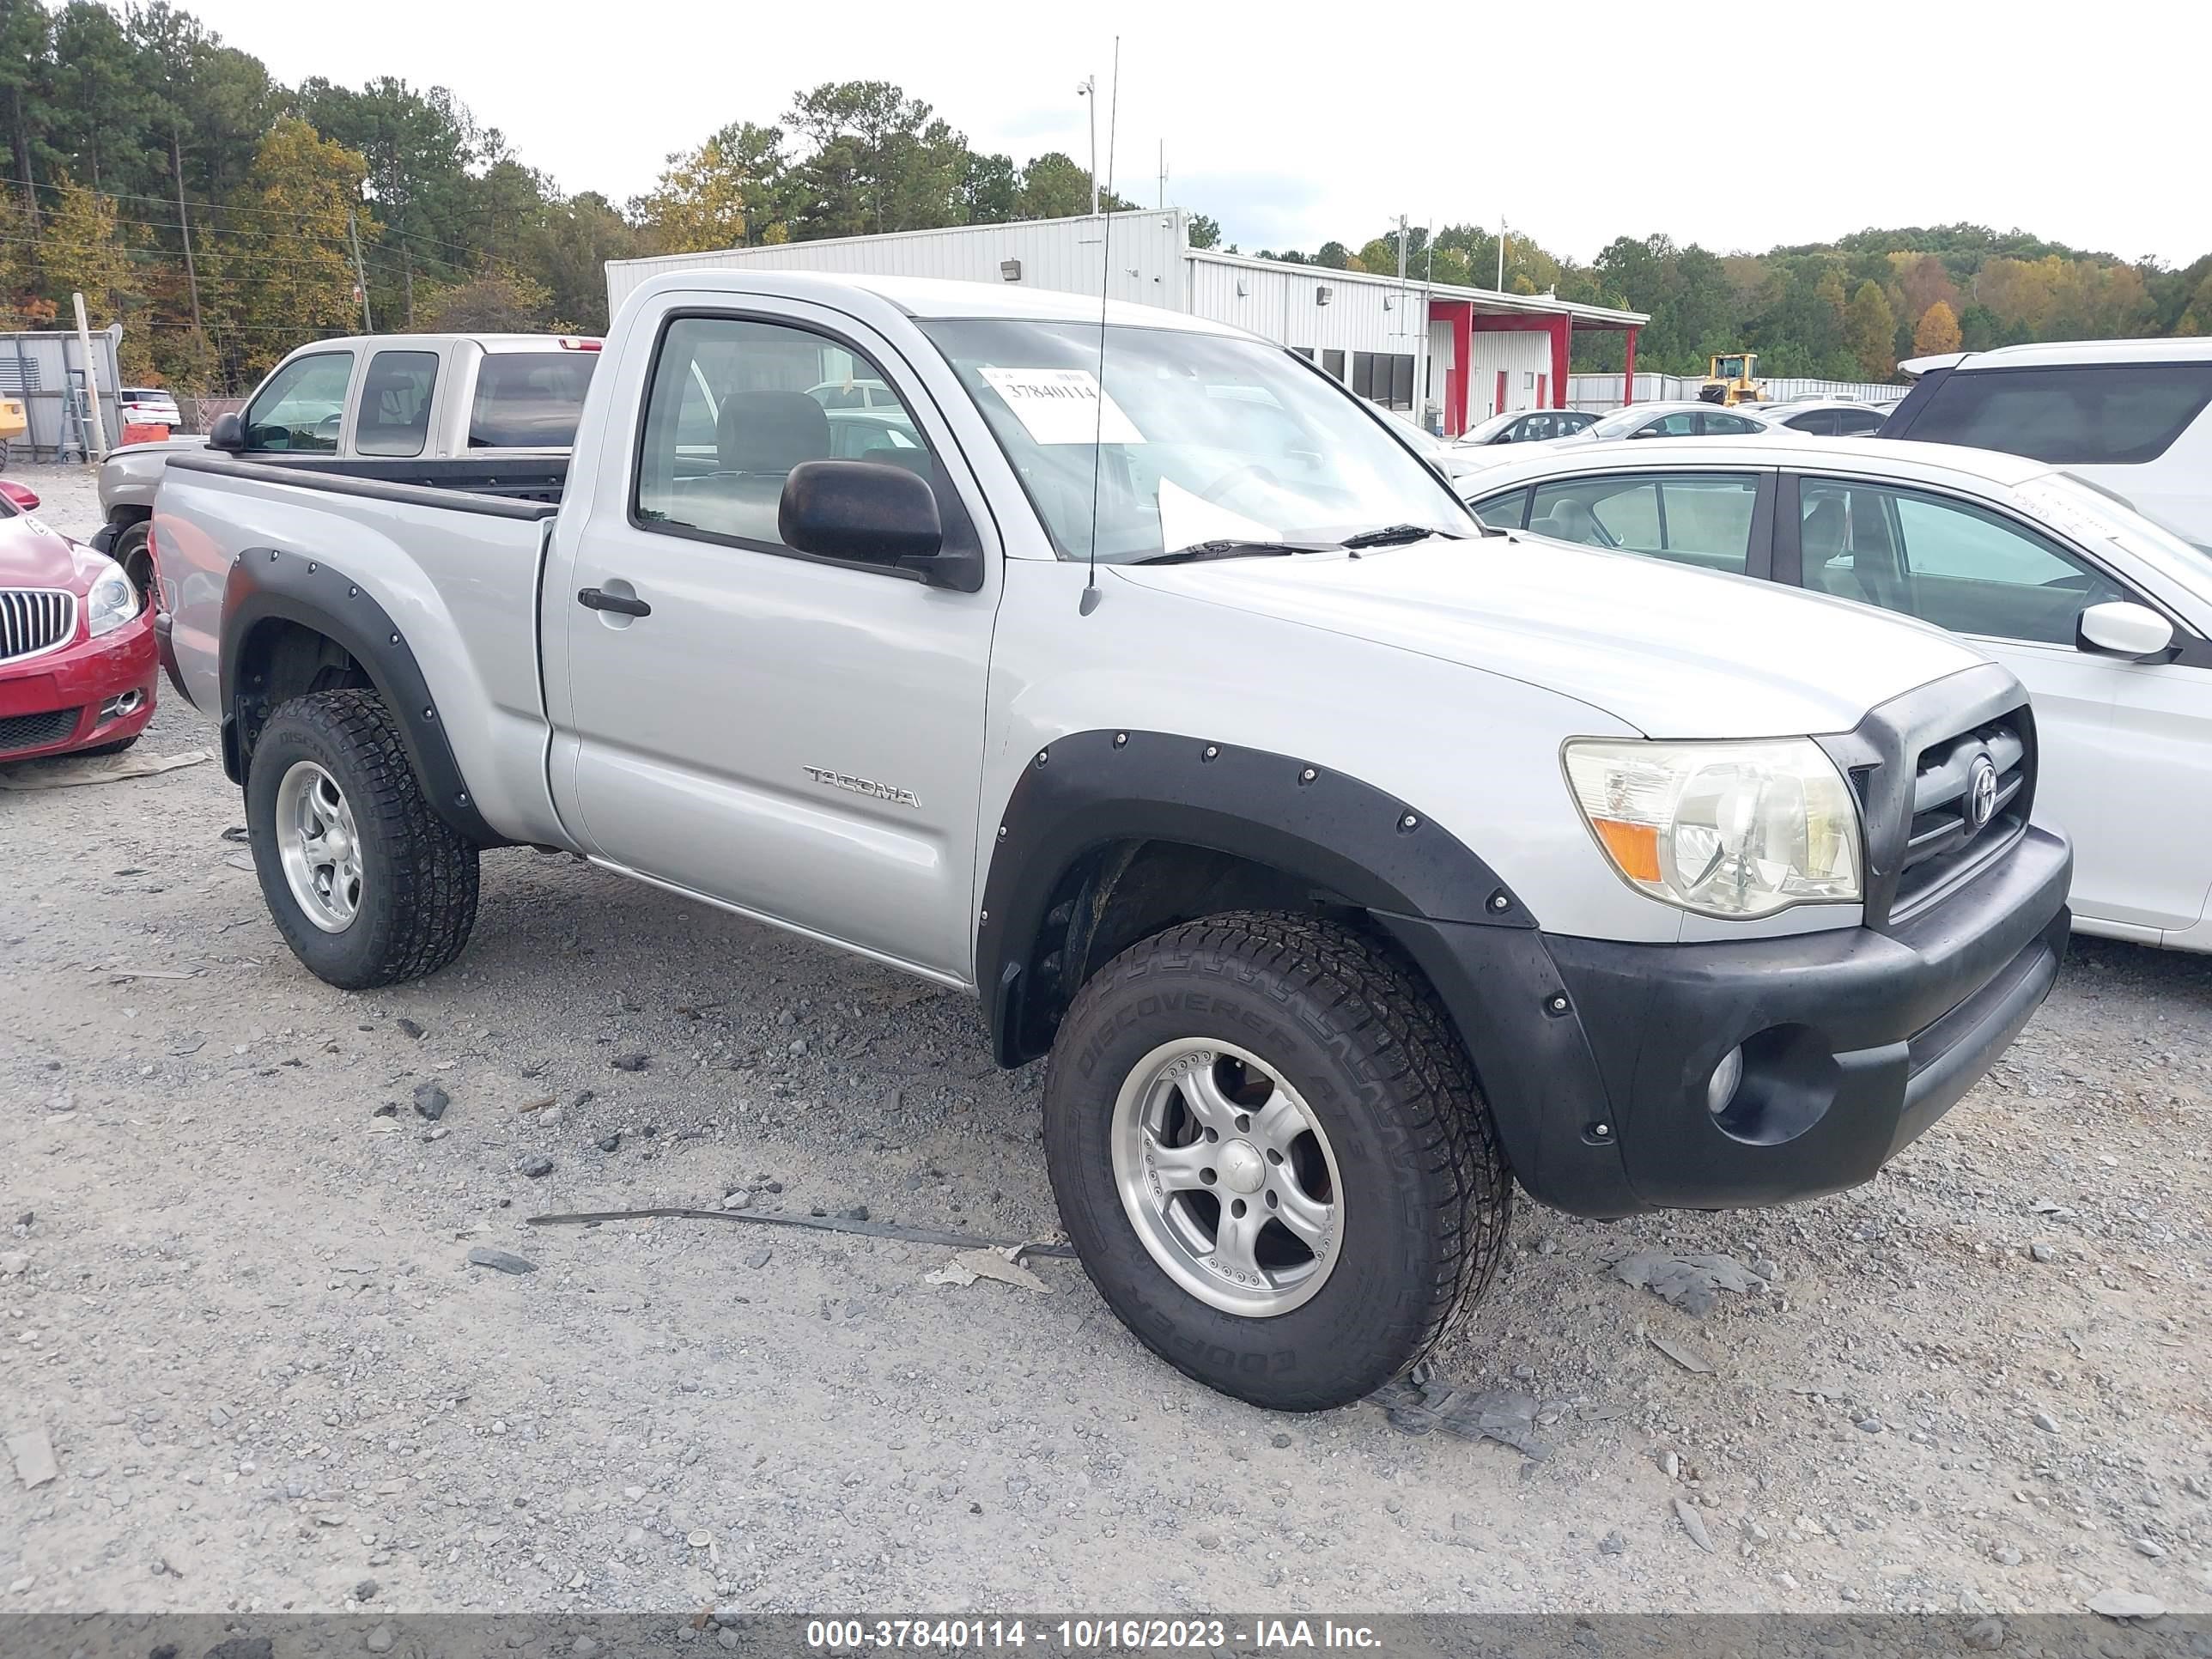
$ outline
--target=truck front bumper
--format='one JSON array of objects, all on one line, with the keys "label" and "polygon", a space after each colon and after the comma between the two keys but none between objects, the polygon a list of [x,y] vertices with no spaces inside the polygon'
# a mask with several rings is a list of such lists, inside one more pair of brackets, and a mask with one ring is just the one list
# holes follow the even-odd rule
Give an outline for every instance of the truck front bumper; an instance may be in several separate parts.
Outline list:
[{"label": "truck front bumper", "polygon": [[[1735,944],[1630,945],[1466,924],[1384,918],[1436,983],[1472,1054],[1518,1180],[1538,1200],[1577,1214],[1610,1218],[1656,1209],[1747,1207],[1819,1195],[1861,1183],[1957,1103],[2018,1034],[2051,988],[2067,946],[2071,849],[2062,837],[2030,827],[2017,847],[1939,904],[1885,932],[1854,927]],[[1740,1055],[1741,1079],[1724,1093],[1713,1079]]]}]

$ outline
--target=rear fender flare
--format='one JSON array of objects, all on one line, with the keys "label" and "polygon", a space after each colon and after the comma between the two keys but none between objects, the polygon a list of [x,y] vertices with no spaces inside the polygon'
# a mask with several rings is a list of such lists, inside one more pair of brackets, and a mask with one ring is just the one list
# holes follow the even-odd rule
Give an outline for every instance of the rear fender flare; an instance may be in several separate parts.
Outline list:
[{"label": "rear fender flare", "polygon": [[233,562],[226,583],[221,635],[220,701],[224,768],[233,781],[243,785],[250,759],[250,733],[240,724],[240,697],[252,697],[255,688],[235,684],[242,649],[258,626],[273,619],[295,623],[331,639],[361,667],[391,711],[416,774],[432,807],[455,831],[479,848],[506,844],[479,812],[438,718],[434,698],[402,630],[368,591],[325,560],[264,547],[246,550]]}]

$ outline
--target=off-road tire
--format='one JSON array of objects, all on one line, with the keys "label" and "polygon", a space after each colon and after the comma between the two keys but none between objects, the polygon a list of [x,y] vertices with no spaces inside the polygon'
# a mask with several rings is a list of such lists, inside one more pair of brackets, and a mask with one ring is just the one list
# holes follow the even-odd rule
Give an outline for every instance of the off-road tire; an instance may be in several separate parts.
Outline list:
[{"label": "off-road tire", "polygon": [[142,600],[151,605],[155,599],[156,573],[150,548],[152,520],[141,519],[125,526],[115,537],[111,556],[125,571]]},{"label": "off-road tire", "polygon": [[[1410,1369],[1434,1346],[1465,1301],[1486,1289],[1503,1255],[1512,1182],[1468,1060],[1424,982],[1395,951],[1340,925],[1280,914],[1224,915],[1170,929],[1125,950],[1085,985],[1056,1035],[1044,1097],[1044,1147],[1060,1215],[1094,1286],[1141,1341],[1197,1381],[1264,1407],[1288,1411],[1326,1410],[1357,1400]],[[1109,1132],[1115,1099],[1133,1068],[1161,1044],[1194,1036],[1238,1044],[1282,1073],[1324,1125],[1341,1176],[1342,1240],[1332,1273],[1307,1302],[1267,1318],[1220,1311],[1182,1288],[1156,1262],[1131,1224],[1114,1175]]]},{"label": "off-road tire", "polygon": [[[283,703],[270,715],[253,749],[244,799],[256,873],[270,914],[295,956],[315,975],[343,989],[365,989],[423,977],[449,964],[465,947],[478,906],[478,851],[434,813],[422,791],[393,718],[373,690],[346,689],[316,692]],[[292,893],[277,849],[275,799],[286,770],[300,760],[313,761],[332,775],[351,808],[362,857],[362,898],[353,921],[341,933],[327,933],[307,918]]]}]

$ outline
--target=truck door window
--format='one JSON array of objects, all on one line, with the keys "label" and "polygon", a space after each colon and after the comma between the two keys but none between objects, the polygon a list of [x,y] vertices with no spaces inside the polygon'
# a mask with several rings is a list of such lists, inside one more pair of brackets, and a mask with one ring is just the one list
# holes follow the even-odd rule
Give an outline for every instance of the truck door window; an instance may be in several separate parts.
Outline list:
[{"label": "truck door window", "polygon": [[438,356],[434,351],[385,350],[372,356],[364,380],[356,429],[355,448],[360,454],[409,458],[421,456],[427,441],[438,366]]},{"label": "truck door window", "polygon": [[2080,611],[2092,605],[2135,597],[2111,579],[2002,515],[1964,501],[1889,488],[1807,479],[1801,487],[1802,568],[1807,586],[1912,616],[1953,631],[2004,639],[2071,646]]},{"label": "truck door window", "polygon": [[355,360],[351,351],[334,351],[299,357],[283,366],[254,398],[243,420],[248,450],[276,451],[335,452]]},{"label": "truck door window", "polygon": [[1577,479],[1537,486],[1532,495],[1529,532],[1576,543],[1634,551],[1705,569],[1743,574],[1747,567],[1758,479],[1753,474],[1642,474]]},{"label": "truck door window", "polygon": [[957,506],[907,408],[890,387],[848,348],[823,336],[787,325],[728,317],[684,317],[668,325],[653,363],[636,470],[635,519],[643,527],[694,532],[769,550],[782,549],[776,520],[784,482],[793,468],[810,459],[850,459],[900,466],[930,480],[948,517],[948,539]]}]

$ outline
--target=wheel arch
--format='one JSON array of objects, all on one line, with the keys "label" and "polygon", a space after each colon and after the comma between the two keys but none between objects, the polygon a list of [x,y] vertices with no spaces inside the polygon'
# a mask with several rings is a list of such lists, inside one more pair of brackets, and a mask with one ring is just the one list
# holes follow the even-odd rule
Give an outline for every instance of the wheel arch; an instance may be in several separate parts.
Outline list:
[{"label": "wheel arch", "polygon": [[226,582],[221,634],[219,710],[225,771],[234,782],[244,785],[261,726],[274,706],[289,697],[332,687],[357,686],[375,690],[392,714],[409,760],[433,809],[458,833],[478,848],[507,844],[480,813],[440,722],[434,696],[401,629],[368,590],[323,560],[264,547],[246,550],[233,562]]},{"label": "wheel arch", "polygon": [[1528,931],[1536,923],[1518,897],[1478,854],[1414,806],[1358,779],[1291,757],[1172,733],[1100,730],[1065,735],[1030,758],[999,820],[977,932],[977,975],[998,1063],[1014,1066],[1044,1054],[1072,999],[1095,970],[1135,940],[1176,923],[1233,910],[1273,908],[1376,920],[1389,935],[1388,917],[1423,917]]}]

